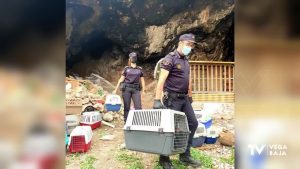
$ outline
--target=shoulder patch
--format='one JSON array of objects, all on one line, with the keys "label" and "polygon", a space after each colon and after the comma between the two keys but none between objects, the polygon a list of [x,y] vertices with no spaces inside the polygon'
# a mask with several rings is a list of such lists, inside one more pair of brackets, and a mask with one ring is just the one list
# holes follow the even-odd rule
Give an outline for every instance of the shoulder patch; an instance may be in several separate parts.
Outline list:
[{"label": "shoulder patch", "polygon": [[177,65],[176,63],[176,68],[179,69],[183,68],[182,67],[180,63],[178,63]]},{"label": "shoulder patch", "polygon": [[175,53],[173,52],[171,52],[167,55],[175,56]]}]

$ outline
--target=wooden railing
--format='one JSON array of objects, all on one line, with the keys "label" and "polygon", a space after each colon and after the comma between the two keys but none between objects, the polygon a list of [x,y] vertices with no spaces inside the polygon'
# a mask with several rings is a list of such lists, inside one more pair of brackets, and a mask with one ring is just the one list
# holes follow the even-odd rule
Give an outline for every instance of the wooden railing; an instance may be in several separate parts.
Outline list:
[{"label": "wooden railing", "polygon": [[234,62],[225,62],[203,61],[190,61],[191,78],[192,82],[193,96],[196,100],[203,101],[215,101],[234,102]]}]

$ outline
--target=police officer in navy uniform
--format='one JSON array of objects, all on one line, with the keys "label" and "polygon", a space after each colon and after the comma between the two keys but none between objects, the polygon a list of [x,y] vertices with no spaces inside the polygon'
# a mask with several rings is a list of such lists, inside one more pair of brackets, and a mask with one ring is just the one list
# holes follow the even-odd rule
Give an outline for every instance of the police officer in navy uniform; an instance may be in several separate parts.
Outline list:
[{"label": "police officer in navy uniform", "polygon": [[137,63],[137,53],[133,52],[129,54],[129,57],[128,66],[125,67],[120,78],[116,87],[113,93],[116,93],[120,85],[120,89],[121,88],[124,105],[124,121],[126,122],[129,110],[130,110],[131,100],[133,100],[135,110],[142,109],[141,100],[141,95],[140,91],[142,91],[144,95],[145,93],[145,84],[143,72],[141,67],[137,66],[136,61]]},{"label": "police officer in navy uniform", "polygon": [[[160,65],[161,69],[157,86],[155,98],[153,108],[156,109],[167,108],[179,111],[184,112],[187,118],[190,132],[188,141],[188,145],[186,151],[179,156],[179,160],[183,163],[194,167],[198,167],[201,165],[199,161],[193,160],[190,153],[190,149],[192,142],[193,137],[198,126],[198,123],[191,105],[192,101],[191,79],[190,76],[190,66],[188,60],[188,56],[194,47],[195,40],[195,36],[192,34],[184,34],[180,36],[178,46],[174,51],[165,56]],[[168,156],[160,156],[159,161],[160,165],[167,169],[173,168],[172,164]]]}]

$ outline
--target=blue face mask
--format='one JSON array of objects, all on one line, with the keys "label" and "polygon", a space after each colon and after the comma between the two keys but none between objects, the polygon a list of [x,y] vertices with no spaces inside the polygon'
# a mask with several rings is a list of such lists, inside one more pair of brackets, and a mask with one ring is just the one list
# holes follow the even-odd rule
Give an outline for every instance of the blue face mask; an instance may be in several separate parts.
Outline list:
[{"label": "blue face mask", "polygon": [[184,46],[182,50],[182,53],[186,56],[191,52],[191,48],[186,46]]}]

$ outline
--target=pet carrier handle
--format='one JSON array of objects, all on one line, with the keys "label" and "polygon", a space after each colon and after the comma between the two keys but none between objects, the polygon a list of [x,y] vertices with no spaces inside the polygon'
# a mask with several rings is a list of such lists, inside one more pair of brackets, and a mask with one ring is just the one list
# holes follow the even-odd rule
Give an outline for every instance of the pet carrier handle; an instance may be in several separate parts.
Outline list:
[{"label": "pet carrier handle", "polygon": [[163,133],[163,128],[159,128],[158,131],[159,133]]},{"label": "pet carrier handle", "polygon": [[131,131],[129,130],[131,130],[131,126],[127,126],[126,129],[127,130]]}]

